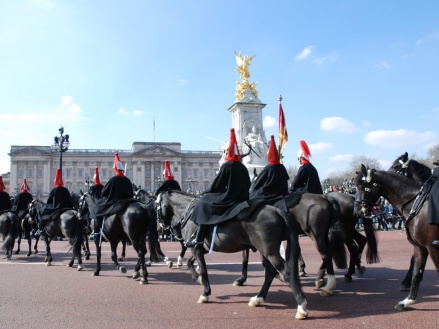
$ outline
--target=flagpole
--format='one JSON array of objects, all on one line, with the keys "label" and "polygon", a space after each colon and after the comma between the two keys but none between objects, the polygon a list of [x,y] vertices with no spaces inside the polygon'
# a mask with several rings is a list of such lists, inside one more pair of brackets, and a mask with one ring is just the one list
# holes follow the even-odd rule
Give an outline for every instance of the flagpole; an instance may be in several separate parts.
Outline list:
[{"label": "flagpole", "polygon": [[[281,163],[282,161],[281,148],[281,144],[279,140],[278,141],[278,151],[280,159]],[[280,94],[278,98],[279,106],[280,108],[281,106],[282,97]],[[280,123],[280,117],[278,117],[278,136],[280,133],[279,125]]]},{"label": "flagpole", "polygon": [[155,117],[154,115],[153,122],[153,141],[155,144]]}]

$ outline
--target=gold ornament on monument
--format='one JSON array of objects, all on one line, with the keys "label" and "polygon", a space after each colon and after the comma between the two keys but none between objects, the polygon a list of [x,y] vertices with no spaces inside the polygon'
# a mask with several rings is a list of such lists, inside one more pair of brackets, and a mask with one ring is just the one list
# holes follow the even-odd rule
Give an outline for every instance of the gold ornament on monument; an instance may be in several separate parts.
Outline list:
[{"label": "gold ornament on monument", "polygon": [[243,98],[244,92],[245,90],[250,89],[253,93],[255,97],[258,97],[258,92],[256,89],[257,82],[250,83],[246,80],[250,77],[249,67],[255,55],[250,57],[241,55],[241,51],[239,54],[234,50],[237,65],[236,72],[238,72],[242,81],[243,82],[237,81],[237,83],[235,96],[238,100]]}]

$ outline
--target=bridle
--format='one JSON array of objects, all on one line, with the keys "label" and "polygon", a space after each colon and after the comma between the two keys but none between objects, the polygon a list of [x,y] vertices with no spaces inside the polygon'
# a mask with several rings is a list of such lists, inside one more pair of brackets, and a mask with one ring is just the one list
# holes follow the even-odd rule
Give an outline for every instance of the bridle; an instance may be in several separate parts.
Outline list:
[{"label": "bridle", "polygon": [[411,160],[409,157],[405,162],[401,159],[399,159],[398,162],[401,166],[401,169],[397,170],[395,170],[395,172],[402,175],[407,177],[408,175],[408,167]]}]

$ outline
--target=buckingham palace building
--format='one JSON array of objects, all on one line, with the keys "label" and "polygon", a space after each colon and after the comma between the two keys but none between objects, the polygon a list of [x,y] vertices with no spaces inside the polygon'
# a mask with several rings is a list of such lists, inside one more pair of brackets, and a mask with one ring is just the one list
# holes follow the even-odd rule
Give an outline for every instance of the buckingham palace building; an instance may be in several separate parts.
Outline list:
[{"label": "buckingham palace building", "polygon": [[[181,143],[149,142],[134,142],[130,150],[80,149],[69,149],[62,154],[62,175],[64,184],[73,194],[82,191],[87,191],[93,180],[95,168],[99,169],[101,183],[105,184],[115,174],[113,170],[114,155],[116,151],[125,167],[125,174],[136,186],[153,193],[163,180],[164,161],[168,159],[175,178],[184,191],[195,192],[206,190],[212,183],[219,168],[220,151],[187,151],[181,150]],[[44,201],[54,186],[54,178],[60,162],[60,152],[54,150],[49,146],[13,146],[9,154],[11,163],[9,176],[6,182],[11,196],[16,195],[25,177],[31,189],[31,193]]]}]

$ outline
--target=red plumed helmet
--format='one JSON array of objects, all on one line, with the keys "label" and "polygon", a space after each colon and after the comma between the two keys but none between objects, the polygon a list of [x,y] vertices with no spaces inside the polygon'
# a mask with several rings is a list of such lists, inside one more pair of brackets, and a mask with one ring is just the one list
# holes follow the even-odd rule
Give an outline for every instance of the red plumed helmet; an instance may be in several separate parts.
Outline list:
[{"label": "red plumed helmet", "polygon": [[163,174],[165,178],[165,180],[174,180],[174,177],[170,167],[169,161],[166,160],[164,164],[164,169]]},{"label": "red plumed helmet", "polygon": [[298,158],[302,158],[301,157],[307,160],[309,160],[311,156],[310,150],[309,150],[308,146],[304,140],[301,140],[300,143],[300,149],[298,153]]},{"label": "red plumed helmet", "polygon": [[20,189],[22,193],[26,193],[30,192],[30,188],[28,184],[27,183],[26,179],[24,179],[24,180],[20,188]]},{"label": "red plumed helmet", "polygon": [[0,176],[0,192],[4,192],[6,188],[3,182],[2,176]]},{"label": "red plumed helmet", "polygon": [[234,127],[230,129],[230,133],[229,146],[227,156],[227,161],[238,162],[242,161],[241,160],[241,158],[239,150],[237,143]]},{"label": "red plumed helmet", "polygon": [[100,181],[99,170],[98,172],[98,167],[95,168],[95,173],[93,177],[93,185],[102,185]]},{"label": "red plumed helmet", "polygon": [[115,153],[114,158],[114,164],[113,168],[117,176],[124,176],[124,168],[120,159],[118,153]]},{"label": "red plumed helmet", "polygon": [[56,176],[54,182],[55,187],[63,187],[62,173],[61,173],[60,169],[57,169],[56,174]]},{"label": "red plumed helmet", "polygon": [[275,143],[274,136],[275,135],[271,135],[269,148],[267,153],[267,157],[269,164],[280,164],[280,157]]}]

